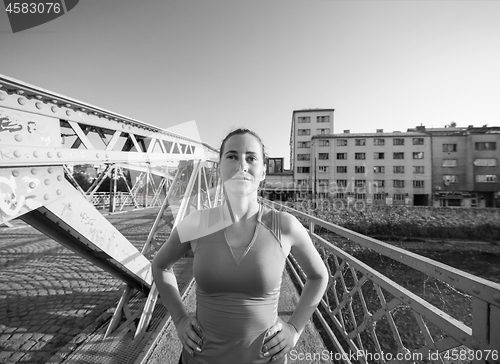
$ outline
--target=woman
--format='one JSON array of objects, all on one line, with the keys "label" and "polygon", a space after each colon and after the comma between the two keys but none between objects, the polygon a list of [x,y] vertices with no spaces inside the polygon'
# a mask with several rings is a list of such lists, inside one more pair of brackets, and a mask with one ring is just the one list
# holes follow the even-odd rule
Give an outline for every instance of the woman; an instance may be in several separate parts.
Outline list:
[{"label": "woman", "polygon": [[[289,214],[265,207],[258,202],[257,194],[259,183],[264,180],[266,167],[264,146],[258,135],[247,129],[237,129],[226,136],[221,145],[219,167],[224,189],[225,202],[220,206],[211,209],[196,211],[179,223],[153,260],[153,276],[161,297],[171,316],[183,347],[179,363],[188,364],[254,364],[267,362],[286,363],[286,355],[296,344],[301,333],[320,300],[327,286],[328,274],[325,266],[306,231],[296,218]],[[286,257],[291,252],[308,277],[295,310],[287,323],[278,318],[277,313],[280,285]],[[188,313],[181,300],[172,267],[190,248],[194,253],[193,268],[196,285],[196,313]]]}]

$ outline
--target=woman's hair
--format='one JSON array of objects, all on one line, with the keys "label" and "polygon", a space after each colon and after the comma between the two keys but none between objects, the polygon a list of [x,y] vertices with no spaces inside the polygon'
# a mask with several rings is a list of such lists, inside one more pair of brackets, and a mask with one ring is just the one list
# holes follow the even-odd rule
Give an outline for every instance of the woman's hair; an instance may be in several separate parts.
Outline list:
[{"label": "woman's hair", "polygon": [[240,135],[249,134],[255,137],[260,143],[262,147],[262,149],[263,163],[267,165],[267,155],[265,151],[265,147],[260,137],[255,132],[245,128],[239,128],[232,131],[226,135],[221,144],[219,155],[222,160],[223,149],[226,141],[226,140],[235,135]]}]

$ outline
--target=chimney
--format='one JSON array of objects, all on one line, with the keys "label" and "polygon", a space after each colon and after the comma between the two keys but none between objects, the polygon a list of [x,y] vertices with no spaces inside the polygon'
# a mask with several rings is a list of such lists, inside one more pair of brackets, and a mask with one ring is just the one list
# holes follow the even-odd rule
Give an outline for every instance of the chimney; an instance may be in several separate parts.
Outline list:
[{"label": "chimney", "polygon": [[350,132],[350,130],[344,130],[343,133],[345,134],[349,134]]},{"label": "chimney", "polygon": [[376,129],[376,133],[383,133],[383,129]]}]

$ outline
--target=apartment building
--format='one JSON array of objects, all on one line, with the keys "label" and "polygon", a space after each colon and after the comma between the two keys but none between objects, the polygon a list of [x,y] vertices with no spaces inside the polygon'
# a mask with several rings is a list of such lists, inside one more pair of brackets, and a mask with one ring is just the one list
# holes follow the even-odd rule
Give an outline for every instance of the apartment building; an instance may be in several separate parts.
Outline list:
[{"label": "apartment building", "polygon": [[500,167],[498,163],[500,140],[500,127],[470,127],[463,127],[431,128],[419,127],[410,130],[420,130],[431,136],[432,146],[432,167],[433,205],[439,206],[490,207],[500,207]]},{"label": "apartment building", "polygon": [[312,145],[312,137],[316,135],[328,135],[333,133],[334,113],[334,109],[306,109],[302,110],[297,110],[293,111],[292,118],[290,140],[290,168],[293,172],[294,198],[310,198],[313,191],[313,175],[311,167]]},{"label": "apartment building", "polygon": [[312,196],[319,198],[328,198],[354,200],[363,200],[366,204],[385,205],[429,205],[432,189],[430,181],[431,177],[431,143],[429,134],[418,132],[397,132],[385,133],[380,129],[375,133],[352,134],[346,129],[343,134],[322,135],[316,135],[312,137],[311,164],[313,184],[313,191]]}]

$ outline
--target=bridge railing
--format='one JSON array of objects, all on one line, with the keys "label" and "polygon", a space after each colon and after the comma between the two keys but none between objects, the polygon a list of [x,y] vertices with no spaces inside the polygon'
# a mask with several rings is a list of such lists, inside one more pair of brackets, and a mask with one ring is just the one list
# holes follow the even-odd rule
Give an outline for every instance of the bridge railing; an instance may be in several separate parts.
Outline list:
[{"label": "bridge railing", "polygon": [[[500,284],[483,279],[433,260],[352,231],[281,204],[265,201],[278,209],[291,213],[308,226],[310,235],[317,246],[330,273],[329,285],[317,311],[319,319],[342,361],[346,362],[357,361],[362,363],[379,362],[385,363],[400,362],[473,362],[482,363],[499,361],[500,352]],[[292,257],[289,261],[289,265],[299,284],[303,285],[305,276]],[[371,252],[368,256],[369,264],[346,252],[347,250]],[[402,267],[406,272],[412,282],[402,280]],[[353,249],[341,249],[335,242],[340,242]]]}]

